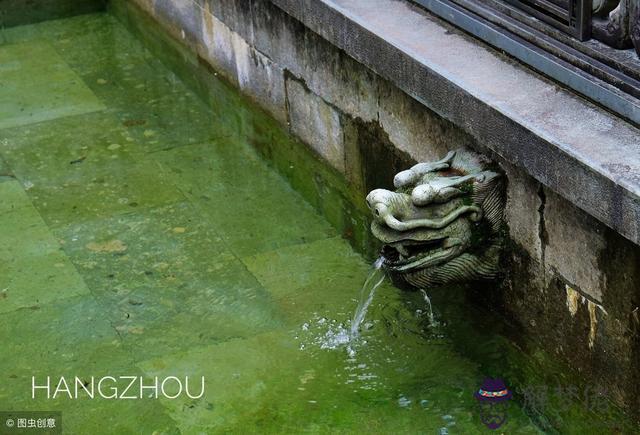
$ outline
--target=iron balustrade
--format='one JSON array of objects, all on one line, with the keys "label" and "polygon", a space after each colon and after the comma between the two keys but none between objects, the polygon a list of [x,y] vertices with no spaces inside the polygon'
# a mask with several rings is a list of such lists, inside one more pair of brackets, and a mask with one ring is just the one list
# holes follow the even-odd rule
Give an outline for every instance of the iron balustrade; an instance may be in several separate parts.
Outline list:
[{"label": "iron balustrade", "polygon": [[546,23],[564,31],[580,40],[586,40],[590,38],[591,34],[591,28],[590,24],[592,7],[591,0],[505,0],[509,3],[513,5]]},{"label": "iron balustrade", "polygon": [[640,126],[640,60],[632,48],[640,53],[640,1],[636,0],[412,0],[441,18],[501,50],[619,115]]}]

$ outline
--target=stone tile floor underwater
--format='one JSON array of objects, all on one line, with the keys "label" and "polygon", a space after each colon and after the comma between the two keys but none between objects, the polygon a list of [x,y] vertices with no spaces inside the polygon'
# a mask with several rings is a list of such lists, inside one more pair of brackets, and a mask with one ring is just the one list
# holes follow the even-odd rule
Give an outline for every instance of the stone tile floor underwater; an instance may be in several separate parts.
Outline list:
[{"label": "stone tile floor underwater", "polygon": [[[0,37],[0,344],[0,410],[62,410],[65,433],[337,433],[484,433],[472,395],[483,378],[477,365],[459,356],[449,341],[421,333],[425,308],[419,295],[404,295],[385,284],[370,311],[368,327],[350,356],[344,347],[326,350],[327,337],[351,318],[370,266],[249,146],[241,127],[243,109],[217,116],[108,14],[96,14],[1,30]],[[116,376],[206,376],[206,394],[201,398],[118,400],[31,397],[31,379]],[[515,402],[511,407],[504,433],[538,433]]]}]

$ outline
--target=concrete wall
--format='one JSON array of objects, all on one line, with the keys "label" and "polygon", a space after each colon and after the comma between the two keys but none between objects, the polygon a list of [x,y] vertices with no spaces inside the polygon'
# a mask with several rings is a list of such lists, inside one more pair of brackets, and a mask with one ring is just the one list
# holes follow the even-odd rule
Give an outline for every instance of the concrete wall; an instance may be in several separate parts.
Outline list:
[{"label": "concrete wall", "polygon": [[[266,0],[134,0],[139,7],[163,25],[166,30],[283,124],[347,181],[361,199],[373,187],[391,187],[392,174],[416,161],[441,158],[449,150],[464,147],[487,153],[501,165],[508,178],[508,201],[506,213],[511,241],[504,265],[507,275],[500,287],[488,289],[479,302],[495,309],[516,326],[514,340],[524,343],[534,343],[576,369],[591,387],[600,388],[618,403],[638,415],[640,382],[640,248],[537,182],[522,170],[488,151],[470,135],[433,112],[360,64]],[[131,14],[120,0],[113,0],[118,15]]]}]

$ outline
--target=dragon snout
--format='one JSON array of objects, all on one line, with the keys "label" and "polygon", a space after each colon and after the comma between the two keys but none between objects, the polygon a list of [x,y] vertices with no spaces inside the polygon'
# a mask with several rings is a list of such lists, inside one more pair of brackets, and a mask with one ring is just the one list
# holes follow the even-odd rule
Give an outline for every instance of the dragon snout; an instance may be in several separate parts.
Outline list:
[{"label": "dragon snout", "polygon": [[389,202],[390,196],[393,192],[388,191],[384,189],[375,189],[368,194],[366,198],[367,205],[372,212],[380,211],[378,206],[387,206]]},{"label": "dragon snout", "polygon": [[379,220],[385,220],[386,217],[393,214],[392,210],[396,209],[399,201],[400,201],[402,196],[395,192],[383,189],[375,189],[368,194],[366,198],[367,205],[372,212],[375,218]]},{"label": "dragon snout", "polygon": [[393,192],[383,189],[375,189],[370,192],[367,196],[366,201],[370,208],[375,204],[379,202],[384,202]]}]

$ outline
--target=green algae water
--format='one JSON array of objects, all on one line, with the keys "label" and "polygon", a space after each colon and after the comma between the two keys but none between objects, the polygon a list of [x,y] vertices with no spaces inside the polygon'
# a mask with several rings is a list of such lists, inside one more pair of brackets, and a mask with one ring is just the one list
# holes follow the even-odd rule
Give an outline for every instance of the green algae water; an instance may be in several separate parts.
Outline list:
[{"label": "green algae water", "polygon": [[[434,314],[420,293],[402,293],[384,281],[359,322],[358,333],[349,334],[361,289],[372,267],[253,147],[257,139],[277,145],[289,139],[274,126],[257,130],[246,120],[253,116],[252,107],[220,84],[208,106],[109,14],[94,14],[1,30],[0,37],[0,404],[0,411],[61,411],[64,433],[77,434],[323,433],[454,434],[486,433],[474,395],[486,376],[502,376],[509,382],[519,381],[503,341],[488,328],[469,322],[469,309],[458,288],[429,291],[434,304]],[[139,376],[148,385],[156,378],[205,379],[204,394],[194,398],[176,391],[175,383],[159,398],[144,394],[131,400],[59,393],[54,399],[32,385],[78,378],[86,385],[108,376]],[[498,433],[540,433],[523,401],[513,400],[508,410],[508,419]],[[555,421],[582,420],[575,433],[582,433],[594,423],[572,410]],[[312,179],[312,174],[300,171],[297,180]]]}]

